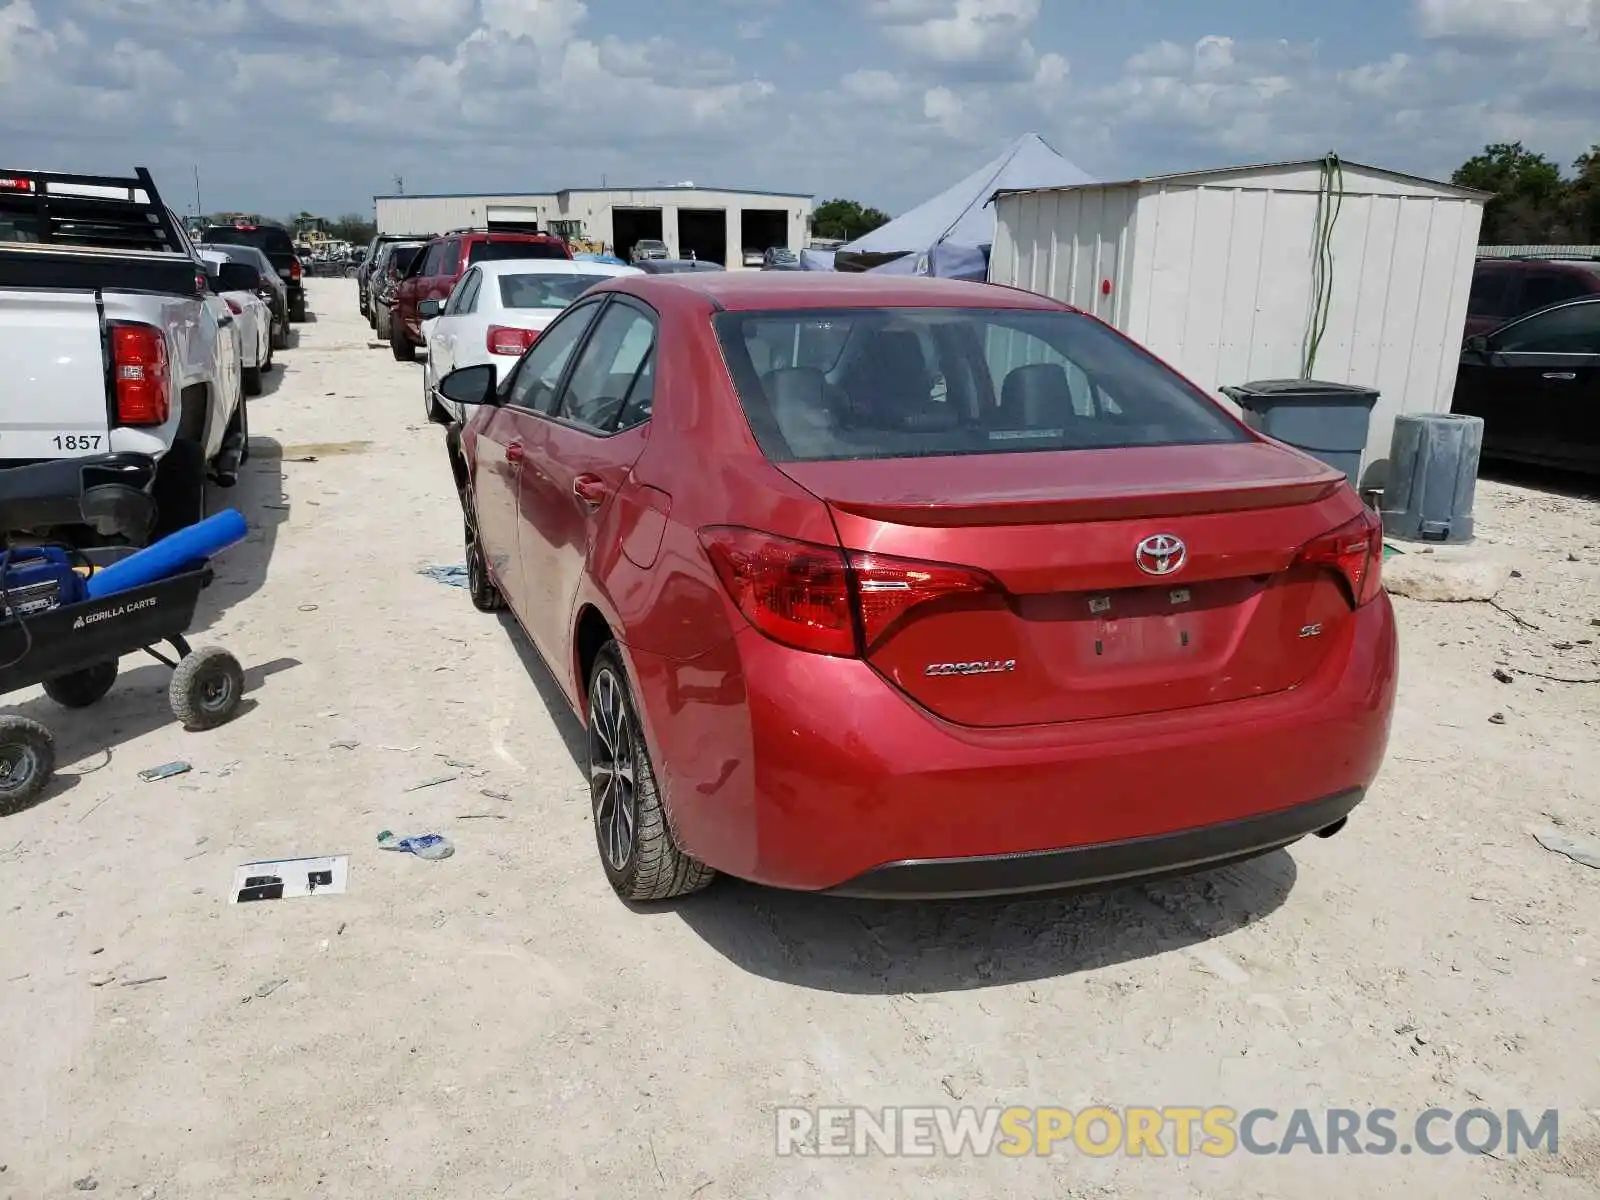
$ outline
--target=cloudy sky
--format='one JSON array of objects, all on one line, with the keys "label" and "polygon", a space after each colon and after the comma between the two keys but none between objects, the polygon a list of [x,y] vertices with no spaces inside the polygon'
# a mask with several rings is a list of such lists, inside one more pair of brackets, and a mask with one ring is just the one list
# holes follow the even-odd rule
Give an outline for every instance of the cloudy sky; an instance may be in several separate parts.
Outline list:
[{"label": "cloudy sky", "polygon": [[1487,141],[1521,140],[1567,162],[1600,137],[1600,0],[1122,0],[1114,5],[1077,0],[0,0],[0,164],[112,171],[148,164],[176,207],[193,205],[192,165],[198,163],[207,210],[371,212],[371,197],[403,176],[407,192],[513,190],[680,181],[849,195],[896,212],[973,170],[1018,132],[1037,131],[1091,174],[1102,178],[1336,151],[1418,174],[1444,174]]}]

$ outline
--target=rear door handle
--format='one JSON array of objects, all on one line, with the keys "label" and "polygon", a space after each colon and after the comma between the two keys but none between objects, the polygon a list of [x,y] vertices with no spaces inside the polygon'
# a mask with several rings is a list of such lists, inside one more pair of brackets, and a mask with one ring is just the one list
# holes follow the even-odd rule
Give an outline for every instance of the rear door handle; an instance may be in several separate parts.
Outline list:
[{"label": "rear door handle", "polygon": [[1542,379],[1554,381],[1572,381],[1576,379],[1576,372],[1546,372],[1542,374]]},{"label": "rear door handle", "polygon": [[511,442],[506,447],[505,453],[508,461],[516,463],[523,462],[525,455],[525,451],[523,445],[519,442]]},{"label": "rear door handle", "polygon": [[583,474],[575,478],[572,489],[575,496],[586,505],[597,508],[604,502],[608,494],[608,489],[602,477],[590,474]]}]

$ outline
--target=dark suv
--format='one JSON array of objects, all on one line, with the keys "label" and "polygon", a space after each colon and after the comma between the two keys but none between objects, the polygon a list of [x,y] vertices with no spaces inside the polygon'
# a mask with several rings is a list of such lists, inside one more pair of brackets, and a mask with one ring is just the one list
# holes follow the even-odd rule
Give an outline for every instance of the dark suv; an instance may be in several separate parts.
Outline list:
[{"label": "dark suv", "polygon": [[421,340],[418,306],[424,300],[444,301],[469,266],[483,261],[521,259],[571,259],[571,252],[564,240],[548,234],[461,230],[433,238],[416,256],[397,290],[389,327],[390,346],[397,361],[412,361]]},{"label": "dark suv", "polygon": [[1487,333],[1516,318],[1557,303],[1600,294],[1600,261],[1584,259],[1529,258],[1479,258],[1475,265],[1464,332],[1467,337]]},{"label": "dark suv", "polygon": [[265,254],[287,288],[289,320],[302,323],[306,318],[306,307],[303,286],[303,267],[288,231],[276,225],[259,225],[240,222],[230,225],[214,225],[206,227],[201,238],[202,244],[254,246]]}]

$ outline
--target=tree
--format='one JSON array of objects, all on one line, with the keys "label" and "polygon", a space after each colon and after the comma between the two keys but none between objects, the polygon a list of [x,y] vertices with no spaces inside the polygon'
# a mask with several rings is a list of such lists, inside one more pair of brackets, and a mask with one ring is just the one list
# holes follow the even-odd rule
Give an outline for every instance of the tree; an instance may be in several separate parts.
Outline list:
[{"label": "tree", "polygon": [[852,241],[888,223],[891,217],[876,208],[865,207],[856,201],[843,198],[835,198],[818,205],[813,212],[811,222],[813,237]]},{"label": "tree", "polygon": [[1577,177],[1568,185],[1566,210],[1568,224],[1575,241],[1580,244],[1600,244],[1600,144],[1593,144],[1587,153],[1580,156],[1573,165]]},{"label": "tree", "polygon": [[329,235],[357,246],[365,247],[376,233],[376,226],[374,222],[356,213],[347,213],[332,221],[328,222],[326,227]]},{"label": "tree", "polygon": [[1549,244],[1569,239],[1569,187],[1556,163],[1516,142],[1487,145],[1482,153],[1470,159],[1454,172],[1451,180],[1457,185],[1494,193],[1485,205],[1480,244]]}]

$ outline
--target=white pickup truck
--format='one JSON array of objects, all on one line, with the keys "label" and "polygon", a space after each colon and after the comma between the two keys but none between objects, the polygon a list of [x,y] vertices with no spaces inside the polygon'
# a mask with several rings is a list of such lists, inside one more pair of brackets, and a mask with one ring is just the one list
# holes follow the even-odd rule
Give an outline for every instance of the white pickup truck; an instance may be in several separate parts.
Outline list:
[{"label": "white pickup truck", "polygon": [[235,483],[247,432],[238,331],[228,305],[211,289],[205,264],[143,167],[131,179],[0,168],[0,467],[123,451],[146,453],[159,461],[152,493],[157,504],[156,537],[204,517],[207,476],[228,487]]}]

